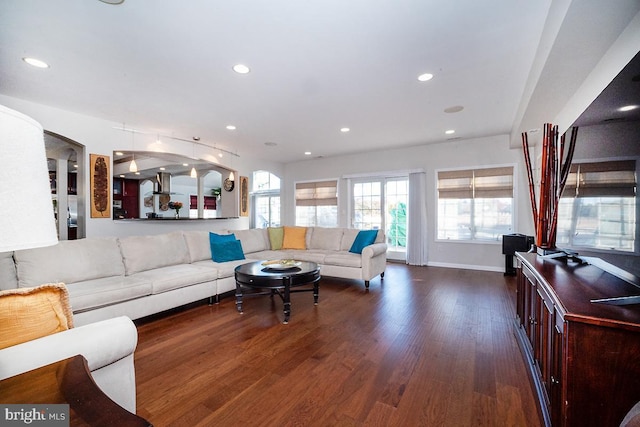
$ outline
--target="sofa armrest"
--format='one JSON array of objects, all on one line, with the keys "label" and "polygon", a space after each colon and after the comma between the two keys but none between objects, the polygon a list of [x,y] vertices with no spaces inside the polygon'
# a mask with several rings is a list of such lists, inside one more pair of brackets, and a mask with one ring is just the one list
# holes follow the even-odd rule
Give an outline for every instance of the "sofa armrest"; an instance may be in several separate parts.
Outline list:
[{"label": "sofa armrest", "polygon": [[362,253],[363,258],[372,258],[379,255],[386,253],[388,247],[386,243],[374,243],[363,248]]},{"label": "sofa armrest", "polygon": [[387,243],[375,243],[363,248],[362,255],[362,279],[365,280],[365,286],[368,287],[368,282],[375,277],[384,273],[386,266],[386,261]]},{"label": "sofa armrest", "polygon": [[0,350],[0,379],[7,378],[80,354],[85,357],[96,384],[111,398],[126,409],[135,413],[135,377],[133,361],[133,355],[138,339],[137,330],[133,322],[126,315],[85,325],[5,348]]}]

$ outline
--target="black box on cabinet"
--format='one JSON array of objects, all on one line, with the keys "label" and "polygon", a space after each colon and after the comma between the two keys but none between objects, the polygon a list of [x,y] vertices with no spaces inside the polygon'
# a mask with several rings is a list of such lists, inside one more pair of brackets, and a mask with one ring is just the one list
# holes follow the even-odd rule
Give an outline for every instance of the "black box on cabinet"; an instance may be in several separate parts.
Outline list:
[{"label": "black box on cabinet", "polygon": [[525,252],[529,251],[534,243],[534,237],[521,234],[511,234],[507,235],[503,235],[502,246],[502,252],[505,256],[505,275],[516,275],[516,269],[513,264],[513,257],[516,252]]}]

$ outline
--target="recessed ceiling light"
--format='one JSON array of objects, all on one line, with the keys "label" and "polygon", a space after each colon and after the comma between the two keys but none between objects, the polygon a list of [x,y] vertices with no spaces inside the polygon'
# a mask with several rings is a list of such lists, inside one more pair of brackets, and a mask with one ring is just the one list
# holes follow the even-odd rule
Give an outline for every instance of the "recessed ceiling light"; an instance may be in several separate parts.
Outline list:
[{"label": "recessed ceiling light", "polygon": [[227,125],[226,128],[228,130],[236,130],[236,126],[232,125]]},{"label": "recessed ceiling light", "polygon": [[158,168],[163,171],[166,170],[166,169],[167,168],[163,167]]},{"label": "recessed ceiling light", "polygon": [[187,163],[183,163],[182,165],[186,167],[190,164]]},{"label": "recessed ceiling light", "polygon": [[107,4],[116,5],[122,4],[125,1],[123,0],[99,0],[102,2]]},{"label": "recessed ceiling light", "polygon": [[199,136],[195,136],[191,138],[195,141],[200,141],[201,138]]},{"label": "recessed ceiling light", "polygon": [[248,66],[241,64],[237,64],[233,66],[233,70],[237,73],[242,74],[246,74],[250,72],[250,70]]},{"label": "recessed ceiling light", "polygon": [[622,107],[617,110],[623,112],[624,112],[633,110],[638,108],[638,105],[629,105]]},{"label": "recessed ceiling light", "polygon": [[313,154],[309,151],[307,151],[303,154],[308,155],[306,156]]},{"label": "recessed ceiling light", "polygon": [[457,105],[459,106],[454,106],[446,108],[444,110],[445,113],[457,113],[463,110],[464,108],[465,107],[461,106]]},{"label": "recessed ceiling light", "polygon": [[117,151],[114,153],[118,156],[122,156],[123,154],[124,153],[120,151]]},{"label": "recessed ceiling light", "polygon": [[268,141],[270,142],[265,142],[264,145],[266,146],[273,147],[277,146],[277,143],[276,142],[272,142]]},{"label": "recessed ceiling light", "polygon": [[445,134],[450,135],[455,133],[455,130],[449,129],[451,130],[447,130],[446,129]]},{"label": "recessed ceiling light", "polygon": [[344,127],[339,130],[344,133],[351,131],[350,130],[350,128],[346,127]]},{"label": "recessed ceiling light", "polygon": [[28,57],[24,57],[22,60],[28,64],[38,68],[49,68],[49,65],[43,61],[39,60],[35,58]]},{"label": "recessed ceiling light", "polygon": [[417,77],[419,81],[423,82],[431,80],[434,77],[433,74],[429,73],[425,73],[423,74],[422,74]]}]

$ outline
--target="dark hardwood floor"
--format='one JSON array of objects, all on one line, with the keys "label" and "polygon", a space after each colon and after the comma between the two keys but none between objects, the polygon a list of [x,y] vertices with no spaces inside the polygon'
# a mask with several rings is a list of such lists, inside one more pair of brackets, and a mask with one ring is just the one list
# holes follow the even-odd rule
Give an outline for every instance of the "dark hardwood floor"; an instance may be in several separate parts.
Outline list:
[{"label": "dark hardwood floor", "polygon": [[139,342],[135,357],[138,406],[138,414],[159,426],[541,426],[532,390],[512,329],[515,312],[515,279],[498,273],[429,267],[414,267],[389,263],[384,280],[374,279],[368,292],[361,281],[322,278],[319,305],[314,307],[311,293],[293,293],[291,322],[282,325],[282,300],[266,296],[244,298],[244,314],[236,313],[234,297],[224,298],[217,306],[201,303],[138,322]]}]

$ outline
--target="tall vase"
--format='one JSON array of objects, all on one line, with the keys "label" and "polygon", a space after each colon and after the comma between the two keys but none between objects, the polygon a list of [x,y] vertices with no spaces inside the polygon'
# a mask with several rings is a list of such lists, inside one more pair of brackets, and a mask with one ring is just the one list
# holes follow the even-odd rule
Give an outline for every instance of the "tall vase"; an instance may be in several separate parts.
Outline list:
[{"label": "tall vase", "polygon": [[544,131],[542,141],[541,164],[539,199],[539,207],[536,203],[535,182],[533,175],[533,168],[530,157],[527,133],[522,134],[523,147],[530,190],[530,198],[536,235],[535,243],[539,253],[544,254],[558,252],[556,244],[559,202],[569,174],[576,142],[578,127],[571,128],[571,135],[568,148],[565,153],[565,133],[560,138],[560,143],[558,143],[558,126],[547,123],[543,127]]},{"label": "tall vase", "polygon": [[176,211],[175,218],[178,219],[180,218],[179,209],[174,210]]}]

